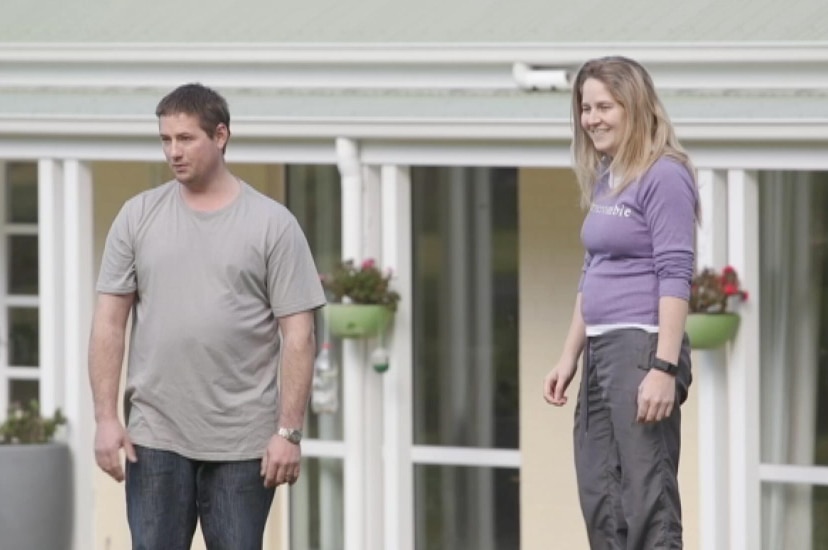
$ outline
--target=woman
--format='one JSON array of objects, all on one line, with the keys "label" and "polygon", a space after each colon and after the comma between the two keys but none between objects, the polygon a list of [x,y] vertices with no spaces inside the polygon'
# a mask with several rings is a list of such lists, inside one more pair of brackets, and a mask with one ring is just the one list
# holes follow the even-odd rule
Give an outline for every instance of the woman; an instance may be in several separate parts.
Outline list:
[{"label": "woman", "polygon": [[566,391],[577,369],[577,360],[584,352],[582,385],[575,413],[575,462],[581,505],[592,550],[642,550],[682,548],[681,510],[677,478],[680,449],[680,404],[684,401],[691,378],[689,348],[684,332],[694,260],[694,239],[699,199],[691,163],[675,137],[674,131],[647,71],[637,62],[617,56],[587,61],[575,79],[572,105],[574,134],[573,149],[575,169],[582,192],[582,204],[588,211],[580,234],[586,253],[571,323],[561,358],[544,380],[544,397],[551,405],[562,406],[567,402]]}]

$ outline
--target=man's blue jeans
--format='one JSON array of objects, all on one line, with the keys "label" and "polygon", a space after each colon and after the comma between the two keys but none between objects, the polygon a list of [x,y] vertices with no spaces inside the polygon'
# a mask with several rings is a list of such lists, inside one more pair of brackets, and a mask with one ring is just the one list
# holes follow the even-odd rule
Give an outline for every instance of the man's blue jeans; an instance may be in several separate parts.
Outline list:
[{"label": "man's blue jeans", "polygon": [[133,550],[190,550],[197,519],[201,520],[201,527],[208,550],[261,550],[264,528],[275,490],[265,488],[260,473],[260,461],[214,462],[190,460],[175,453],[136,446],[137,463],[127,463],[126,478],[127,515],[132,538]]}]

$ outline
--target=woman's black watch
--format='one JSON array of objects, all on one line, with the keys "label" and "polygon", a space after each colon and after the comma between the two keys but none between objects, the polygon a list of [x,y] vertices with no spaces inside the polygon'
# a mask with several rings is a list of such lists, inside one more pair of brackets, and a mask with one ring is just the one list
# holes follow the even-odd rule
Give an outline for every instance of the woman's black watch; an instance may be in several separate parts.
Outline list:
[{"label": "woman's black watch", "polygon": [[678,372],[678,366],[675,364],[666,361],[656,357],[652,360],[651,367],[664,372],[671,375],[675,376]]}]

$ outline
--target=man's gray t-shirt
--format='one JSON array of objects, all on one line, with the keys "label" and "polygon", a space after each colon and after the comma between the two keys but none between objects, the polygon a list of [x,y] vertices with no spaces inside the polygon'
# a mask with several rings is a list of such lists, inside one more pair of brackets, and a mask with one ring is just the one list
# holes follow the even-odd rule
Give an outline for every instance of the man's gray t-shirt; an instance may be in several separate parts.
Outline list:
[{"label": "man's gray t-shirt", "polygon": [[125,398],[128,431],[133,442],[147,447],[172,451],[195,460],[241,460],[259,458],[277,428],[279,344],[277,318],[323,306],[326,300],[307,242],[295,218],[286,208],[242,182],[240,194],[230,205],[211,213],[191,210],[180,196],[179,182],[172,181],[130,199],[118,213],[107,238],[97,288],[99,293],[118,294],[136,293]]}]

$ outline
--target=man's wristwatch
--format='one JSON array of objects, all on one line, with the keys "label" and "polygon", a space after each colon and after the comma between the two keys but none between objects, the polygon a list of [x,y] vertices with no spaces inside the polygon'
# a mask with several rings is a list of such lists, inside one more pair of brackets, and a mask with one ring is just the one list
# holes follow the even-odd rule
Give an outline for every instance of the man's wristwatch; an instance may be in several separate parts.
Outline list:
[{"label": "man's wristwatch", "polygon": [[280,436],[286,439],[291,443],[298,445],[301,441],[302,437],[302,433],[300,430],[283,427],[279,427],[277,433]]},{"label": "man's wristwatch", "polygon": [[652,360],[651,367],[664,372],[671,375],[675,376],[678,372],[678,366],[675,364],[666,361],[656,357]]}]

